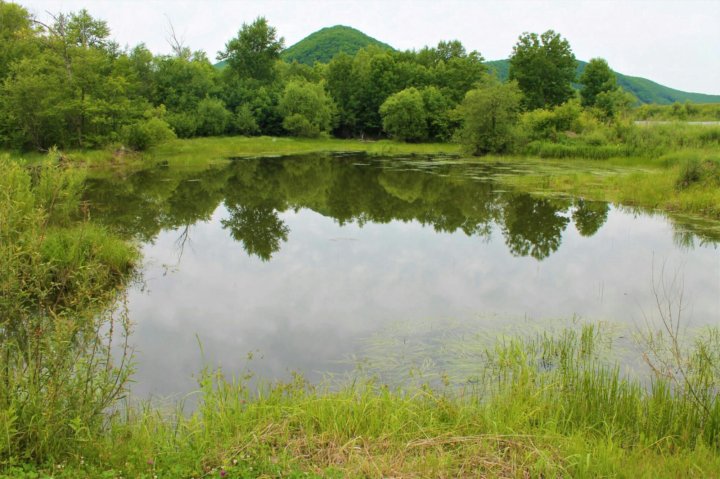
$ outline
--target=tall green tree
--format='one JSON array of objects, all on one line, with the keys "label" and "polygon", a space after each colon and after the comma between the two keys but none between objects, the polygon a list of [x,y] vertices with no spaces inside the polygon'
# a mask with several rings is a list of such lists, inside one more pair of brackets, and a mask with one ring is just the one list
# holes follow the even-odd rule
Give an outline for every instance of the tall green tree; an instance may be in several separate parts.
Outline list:
[{"label": "tall green tree", "polygon": [[546,108],[559,105],[573,97],[574,93],[572,86],[575,76],[577,63],[568,41],[552,30],[548,30],[541,35],[534,33],[524,33],[513,48],[513,52],[510,58],[509,75],[510,80],[515,80],[523,94],[523,104],[526,109]]},{"label": "tall green tree", "polygon": [[32,26],[32,20],[28,11],[24,8],[14,3],[10,3],[0,0],[0,82],[10,73],[10,66],[13,62],[37,52],[37,42],[36,33]]},{"label": "tall green tree", "polygon": [[92,147],[118,139],[120,129],[143,115],[148,106],[146,99],[139,96],[139,89],[131,87],[132,78],[128,77],[127,58],[109,38],[109,31],[106,22],[92,18],[86,10],[75,13],[55,15],[53,24],[43,26],[43,31],[33,31],[37,48],[32,55],[10,63],[0,94],[3,113],[3,140],[10,146],[46,149],[54,145],[62,147]]},{"label": "tall green tree", "polygon": [[592,58],[579,78],[579,82],[583,87],[580,92],[581,102],[584,107],[595,107],[597,95],[603,92],[607,92],[617,89],[616,77],[606,61],[601,58]]},{"label": "tall green tree", "polygon": [[241,78],[249,78],[267,83],[275,79],[275,64],[278,60],[284,44],[283,37],[277,38],[277,32],[275,28],[268,25],[267,21],[264,17],[260,17],[250,24],[243,24],[237,36],[227,43],[224,51],[218,53],[218,59],[227,61],[228,66],[233,73]]},{"label": "tall green tree", "polygon": [[522,95],[516,82],[502,83],[492,78],[488,78],[485,83],[478,88],[469,91],[458,109],[463,124],[458,133],[458,138],[468,152],[475,155],[481,155],[489,153],[498,153],[508,150],[512,144],[514,133],[514,128],[518,117]]},{"label": "tall green tree", "polygon": [[328,65],[325,74],[327,89],[334,100],[338,109],[337,126],[335,132],[338,136],[348,137],[353,135],[356,129],[357,124],[356,91],[358,85],[356,76],[357,72],[354,69],[354,59],[350,55],[341,52],[332,59]]}]

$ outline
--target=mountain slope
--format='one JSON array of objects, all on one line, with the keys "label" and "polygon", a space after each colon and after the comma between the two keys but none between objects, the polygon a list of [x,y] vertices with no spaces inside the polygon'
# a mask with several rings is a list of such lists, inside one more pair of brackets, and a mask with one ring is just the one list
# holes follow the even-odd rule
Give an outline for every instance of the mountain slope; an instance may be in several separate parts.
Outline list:
[{"label": "mountain slope", "polygon": [[281,58],[288,62],[297,61],[311,66],[315,62],[328,63],[337,53],[344,52],[352,56],[361,49],[371,45],[392,50],[390,46],[375,39],[351,27],[339,25],[331,27],[324,28],[313,33],[288,48],[282,52]]},{"label": "mountain slope", "polygon": [[[720,95],[711,95],[681,91],[664,86],[650,80],[643,78],[630,76],[615,72],[618,85],[638,98],[643,103],[670,104],[677,102],[683,102],[687,101],[697,103],[720,103]],[[501,80],[506,80],[509,75],[509,60],[498,60],[486,62],[488,66]],[[578,61],[577,75],[579,78],[588,63],[583,61]]]}]

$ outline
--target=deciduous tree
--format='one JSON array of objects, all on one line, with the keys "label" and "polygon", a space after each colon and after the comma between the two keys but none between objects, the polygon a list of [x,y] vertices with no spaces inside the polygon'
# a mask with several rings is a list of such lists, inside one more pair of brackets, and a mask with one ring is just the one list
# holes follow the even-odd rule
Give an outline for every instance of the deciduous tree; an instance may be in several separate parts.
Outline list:
[{"label": "deciduous tree", "polygon": [[583,87],[580,92],[582,105],[586,107],[595,107],[597,95],[603,92],[611,91],[617,88],[616,77],[605,60],[601,58],[592,58],[579,78],[579,82]]},{"label": "deciduous tree", "polygon": [[577,63],[568,41],[552,30],[548,30],[541,35],[534,33],[526,33],[522,34],[513,49],[510,59],[509,76],[510,80],[515,80],[523,94],[523,103],[526,109],[546,108],[559,105],[573,97],[574,91],[571,85],[575,77]]},{"label": "deciduous tree", "polygon": [[471,154],[480,155],[505,151],[511,146],[513,139],[513,131],[518,117],[522,95],[515,82],[504,83],[488,78],[485,83],[478,88],[469,91],[458,109],[463,125],[458,134],[459,140]]},{"label": "deciduous tree", "polygon": [[422,95],[416,88],[413,87],[403,90],[388,97],[379,109],[382,120],[384,130],[391,136],[399,140],[412,141],[420,141],[426,139],[427,135],[427,116]]}]

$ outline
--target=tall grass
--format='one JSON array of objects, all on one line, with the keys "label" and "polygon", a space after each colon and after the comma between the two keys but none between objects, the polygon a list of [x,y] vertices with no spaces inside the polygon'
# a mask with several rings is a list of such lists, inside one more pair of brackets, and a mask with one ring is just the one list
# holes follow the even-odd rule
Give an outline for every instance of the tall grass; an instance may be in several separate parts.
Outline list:
[{"label": "tall grass", "polygon": [[133,247],[110,236],[103,229],[84,223],[78,201],[82,178],[77,172],[62,169],[55,158],[29,172],[6,158],[0,159],[0,273],[0,465],[18,461],[45,461],[74,453],[99,433],[106,420],[105,412],[123,390],[130,371],[127,362],[115,365],[111,354],[112,340],[120,337],[118,329],[128,332],[129,324],[126,317],[107,312],[138,256]]},{"label": "tall grass", "polygon": [[631,378],[607,357],[612,338],[594,324],[577,329],[499,341],[476,366],[480,380],[462,387],[430,387],[392,388],[372,378],[341,384],[310,385],[298,376],[288,382],[261,385],[251,389],[244,380],[227,379],[220,371],[205,371],[200,379],[199,406],[189,415],[177,410],[163,410],[149,404],[127,407],[121,415],[113,416],[108,431],[78,449],[84,464],[71,460],[66,466],[77,475],[113,474],[117,477],[319,477],[596,477],[600,476],[679,477],[690,473],[704,478],[720,472],[720,409],[716,400],[720,378],[720,336],[716,329],[688,350],[689,366],[705,373],[675,384],[658,371],[647,380]]}]

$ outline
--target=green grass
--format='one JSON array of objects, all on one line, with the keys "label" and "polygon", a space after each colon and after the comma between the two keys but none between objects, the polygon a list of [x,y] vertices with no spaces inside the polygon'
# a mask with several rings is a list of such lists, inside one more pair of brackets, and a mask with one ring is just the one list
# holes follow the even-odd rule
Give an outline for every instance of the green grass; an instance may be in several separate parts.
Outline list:
[{"label": "green grass", "polygon": [[226,379],[219,370],[202,374],[198,408],[190,415],[145,404],[127,408],[113,416],[105,432],[79,448],[76,454],[33,468],[60,477],[223,477],[287,477],[711,477],[720,473],[720,405],[717,401],[718,373],[718,331],[706,333],[681,361],[704,374],[676,382],[657,374],[649,387],[622,374],[617,366],[602,359],[609,340],[595,324],[551,334],[505,339],[487,350],[484,359],[476,364],[479,380],[464,387],[394,389],[371,379],[331,385],[310,385],[299,376],[288,382],[250,388],[241,380]]},{"label": "green grass", "polygon": [[[720,176],[716,165],[720,164],[720,154],[715,151],[693,149],[650,158],[613,158],[603,162],[583,160],[562,161],[558,160],[535,162],[535,171],[523,175],[505,176],[499,179],[504,184],[523,191],[544,194],[567,194],[588,199],[606,201],[629,206],[636,206],[676,213],[692,214],[716,220],[720,219]],[[681,187],[688,163],[703,165],[701,177],[685,187]]]}]

